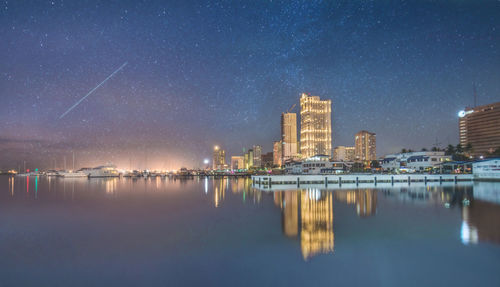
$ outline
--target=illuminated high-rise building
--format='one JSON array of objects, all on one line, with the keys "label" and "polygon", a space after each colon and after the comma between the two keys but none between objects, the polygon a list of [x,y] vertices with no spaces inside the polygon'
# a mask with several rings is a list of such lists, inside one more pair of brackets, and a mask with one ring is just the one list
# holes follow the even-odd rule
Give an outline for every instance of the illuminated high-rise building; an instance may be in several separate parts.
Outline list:
[{"label": "illuminated high-rise building", "polygon": [[250,149],[245,153],[244,158],[244,163],[245,169],[249,169],[254,167],[254,153],[253,149]]},{"label": "illuminated high-rise building", "polygon": [[364,130],[359,132],[355,136],[355,156],[356,160],[365,162],[368,161],[376,160],[376,134]]},{"label": "illuminated high-rise building", "polygon": [[217,170],[218,169],[224,169],[226,164],[225,157],[225,151],[218,146],[216,146],[218,145],[214,146],[213,157],[213,169]]},{"label": "illuminated high-rise building", "polygon": [[297,118],[296,113],[282,113],[281,118],[281,133],[282,153],[283,161],[287,160],[292,159],[298,155],[297,128]]},{"label": "illuminated high-rise building", "polygon": [[257,168],[261,168],[262,166],[262,147],[259,145],[254,145],[253,148],[253,166]]},{"label": "illuminated high-rise building", "polygon": [[472,149],[471,155],[476,156],[485,156],[500,147],[500,102],[490,104],[471,108],[467,108],[463,111],[459,111],[459,141],[462,147],[465,148],[470,145]]},{"label": "illuminated high-rise building", "polygon": [[322,100],[317,96],[310,96],[304,93],[300,97],[300,115],[301,119],[300,142],[300,153],[303,158],[308,158],[317,155],[326,155],[331,157],[332,153],[332,135],[331,112],[331,100]]},{"label": "illuminated high-rise building", "polygon": [[282,142],[280,141],[275,141],[273,144],[273,165],[280,167],[282,166]]},{"label": "illuminated high-rise building", "polygon": [[349,162],[355,160],[355,147],[345,146],[339,146],[334,148],[333,153],[333,159],[336,161],[345,161]]},{"label": "illuminated high-rise building", "polygon": [[242,169],[246,168],[244,166],[244,156],[231,156],[231,169],[233,170]]}]

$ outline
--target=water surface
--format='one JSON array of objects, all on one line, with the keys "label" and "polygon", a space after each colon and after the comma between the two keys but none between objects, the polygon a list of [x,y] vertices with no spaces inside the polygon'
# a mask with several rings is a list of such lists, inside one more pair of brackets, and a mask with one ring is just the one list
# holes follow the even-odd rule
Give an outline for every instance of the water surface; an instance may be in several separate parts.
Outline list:
[{"label": "water surface", "polygon": [[252,187],[249,179],[190,179],[186,180],[160,179],[70,179],[39,177],[14,177],[0,176],[0,286],[192,286],[196,285],[215,286],[346,286],[500,286],[500,184],[494,183],[427,185],[419,184],[392,186],[348,186],[327,190],[320,187],[304,187],[295,190],[263,191]]}]

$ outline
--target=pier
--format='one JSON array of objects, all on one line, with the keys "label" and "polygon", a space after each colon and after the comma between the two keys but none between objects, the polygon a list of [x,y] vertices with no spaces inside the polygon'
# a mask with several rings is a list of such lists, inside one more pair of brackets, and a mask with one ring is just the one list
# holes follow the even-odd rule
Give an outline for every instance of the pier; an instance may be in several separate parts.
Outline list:
[{"label": "pier", "polygon": [[254,187],[269,188],[273,186],[277,186],[289,188],[299,188],[303,185],[320,185],[326,188],[330,187],[333,188],[341,187],[343,185],[357,186],[361,184],[365,185],[368,184],[376,186],[380,184],[386,185],[403,184],[411,185],[413,183],[427,184],[428,183],[445,183],[472,182],[474,178],[472,174],[339,174],[337,175],[264,175],[252,176],[252,183]]}]

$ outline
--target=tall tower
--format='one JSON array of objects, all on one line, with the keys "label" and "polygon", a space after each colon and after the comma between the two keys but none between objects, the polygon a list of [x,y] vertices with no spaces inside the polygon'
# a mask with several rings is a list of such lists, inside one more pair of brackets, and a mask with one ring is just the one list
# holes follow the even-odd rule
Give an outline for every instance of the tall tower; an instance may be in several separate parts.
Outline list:
[{"label": "tall tower", "polygon": [[355,134],[355,156],[356,160],[363,161],[369,161],[376,160],[376,134],[363,130]]},{"label": "tall tower", "polygon": [[332,136],[331,113],[331,100],[322,100],[317,96],[310,96],[304,93],[300,97],[300,106],[301,110],[300,115],[301,119],[300,142],[300,150],[302,157],[308,158],[318,154],[332,156]]},{"label": "tall tower", "polygon": [[262,166],[262,147],[259,145],[254,145],[253,148],[253,166],[257,168],[261,168]]},{"label": "tall tower", "polygon": [[225,160],[225,151],[218,146],[216,146],[218,145],[214,146],[213,157],[213,169],[223,169],[226,163]]},{"label": "tall tower", "polygon": [[298,151],[297,142],[297,118],[296,113],[287,113],[282,113],[281,118],[281,132],[282,136],[281,140],[282,144],[282,151],[283,161],[289,160],[298,155]]}]

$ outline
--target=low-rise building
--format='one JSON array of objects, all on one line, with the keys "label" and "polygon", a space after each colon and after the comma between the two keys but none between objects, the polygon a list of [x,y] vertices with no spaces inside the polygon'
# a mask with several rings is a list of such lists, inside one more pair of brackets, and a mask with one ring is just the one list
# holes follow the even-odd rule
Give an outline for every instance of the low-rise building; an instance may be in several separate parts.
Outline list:
[{"label": "low-rise building", "polygon": [[431,170],[433,168],[437,167],[443,163],[451,160],[451,156],[447,156],[441,151],[422,151],[420,152],[414,152],[393,154],[387,155],[382,159],[380,161],[380,165],[384,171],[391,171],[398,172],[402,171],[413,172],[422,172]]},{"label": "low-rise building", "polygon": [[285,165],[285,173],[290,174],[307,174],[312,175],[329,174],[333,174],[344,173],[350,170],[351,166],[348,162],[332,161],[329,160],[329,156],[325,155],[317,155],[302,161],[288,161]]},{"label": "low-rise building", "polygon": [[500,181],[500,158],[491,158],[480,161],[474,162],[472,170],[473,170],[474,179],[479,180],[487,180]]}]

